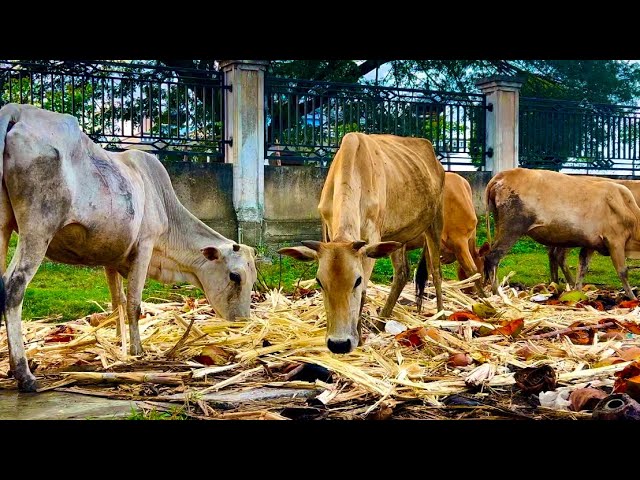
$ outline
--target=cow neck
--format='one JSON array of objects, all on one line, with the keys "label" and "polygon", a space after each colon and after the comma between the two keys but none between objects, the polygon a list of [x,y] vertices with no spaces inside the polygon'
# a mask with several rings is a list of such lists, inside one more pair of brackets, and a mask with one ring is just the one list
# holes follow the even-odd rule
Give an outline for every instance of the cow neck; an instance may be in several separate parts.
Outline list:
[{"label": "cow neck", "polygon": [[150,268],[150,275],[160,281],[167,283],[184,281],[193,284],[198,287],[203,288],[196,274],[204,264],[209,261],[201,254],[201,248],[208,246],[218,247],[233,244],[232,240],[228,239],[205,224],[176,201],[175,208],[167,209],[169,229],[161,238],[153,253]]}]

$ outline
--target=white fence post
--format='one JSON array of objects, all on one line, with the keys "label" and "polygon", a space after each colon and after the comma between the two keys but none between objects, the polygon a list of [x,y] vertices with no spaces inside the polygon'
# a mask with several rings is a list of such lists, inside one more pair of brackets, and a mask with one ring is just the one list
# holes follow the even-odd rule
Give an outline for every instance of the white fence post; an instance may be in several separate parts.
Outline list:
[{"label": "white fence post", "polygon": [[492,156],[487,155],[485,168],[494,175],[501,171],[519,166],[518,140],[519,130],[519,91],[523,83],[520,78],[508,76],[494,76],[478,80],[476,84],[486,96],[486,101],[489,108],[486,112],[486,147],[488,151],[493,151]]},{"label": "white fence post", "polygon": [[268,61],[258,60],[224,60],[220,62],[224,77],[225,85],[231,86],[231,90],[225,90],[224,106],[225,116],[225,138],[232,141],[231,145],[227,144],[225,151],[225,162],[233,163],[233,201],[238,223],[238,242],[256,246],[262,242],[262,224],[264,216],[264,131],[265,127],[264,108],[264,79]]}]

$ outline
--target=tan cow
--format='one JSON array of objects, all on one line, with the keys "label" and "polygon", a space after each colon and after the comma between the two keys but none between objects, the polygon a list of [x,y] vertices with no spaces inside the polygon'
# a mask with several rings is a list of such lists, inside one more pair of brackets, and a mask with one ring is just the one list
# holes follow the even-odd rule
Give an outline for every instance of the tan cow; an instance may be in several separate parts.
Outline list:
[{"label": "tan cow", "polygon": [[[586,248],[580,248],[578,268],[575,282],[566,262],[566,256],[569,249],[558,247],[550,247],[548,253],[550,269],[551,281],[559,283],[558,266],[562,269],[566,282],[577,289],[581,289],[584,277],[588,271],[590,261],[594,251]],[[592,178],[596,180],[609,181],[617,183],[626,187],[630,190],[637,204],[640,205],[640,180],[627,180],[593,176],[587,178]]]},{"label": "tan cow", "polygon": [[485,257],[485,277],[491,281],[493,291],[497,292],[497,281],[496,270],[499,262],[521,236],[527,235],[536,241],[547,246],[564,248],[579,247],[597,251],[604,255],[609,255],[627,294],[631,298],[635,298],[627,279],[626,257],[640,257],[640,210],[628,188],[616,183],[587,177],[571,176],[552,171],[517,168],[498,173],[488,184],[485,191],[488,213],[493,213],[495,224],[495,239],[491,246],[491,251]]},{"label": "tan cow", "polygon": [[[344,137],[329,170],[322,192],[318,208],[326,230],[327,242],[305,241],[302,247],[283,248],[278,252],[303,261],[318,260],[317,280],[322,289],[327,320],[327,346],[333,353],[348,353],[362,342],[360,313],[365,300],[366,288],[376,259],[390,254],[394,270],[394,276],[390,294],[382,311],[381,316],[389,316],[398,297],[408,278],[408,269],[404,244],[422,234],[426,237],[436,292],[438,309],[442,309],[440,261],[440,240],[442,229],[442,209],[445,172],[441,164],[437,161],[432,144],[425,139],[384,135],[367,135],[360,133],[348,133]],[[418,282],[419,299],[423,293],[425,278]],[[421,265],[425,265],[427,252],[423,251]]]},{"label": "tan cow", "polygon": [[[9,104],[0,109],[0,151],[3,155],[0,177],[4,182],[0,208],[2,215],[2,260],[6,260],[6,248],[12,228],[20,232],[17,248],[0,286],[0,303],[6,293],[6,318],[11,369],[22,391],[36,390],[36,381],[27,364],[21,329],[22,302],[26,288],[45,256],[60,263],[105,267],[114,309],[126,304],[131,342],[131,355],[142,353],[138,324],[142,291],[147,275],[164,283],[186,281],[202,289],[216,313],[229,320],[249,316],[252,286],[256,279],[254,250],[224,237],[193,216],[177,199],[165,168],[153,155],[135,150],[119,153],[107,152],[92,142],[80,129],[75,117],[43,110],[29,105]],[[121,277],[127,277],[127,292],[125,296]]]},{"label": "tan cow", "polygon": [[[441,240],[441,264],[450,264],[457,260],[459,265],[457,274],[459,280],[463,280],[479,272],[483,274],[483,256],[488,250],[487,242],[478,251],[476,236],[477,218],[472,198],[472,190],[468,181],[458,174],[451,172],[446,172],[444,190],[444,221]],[[406,244],[407,251],[423,247],[423,238],[419,237]],[[485,296],[482,279],[478,279],[475,283],[476,292],[481,296]]]}]

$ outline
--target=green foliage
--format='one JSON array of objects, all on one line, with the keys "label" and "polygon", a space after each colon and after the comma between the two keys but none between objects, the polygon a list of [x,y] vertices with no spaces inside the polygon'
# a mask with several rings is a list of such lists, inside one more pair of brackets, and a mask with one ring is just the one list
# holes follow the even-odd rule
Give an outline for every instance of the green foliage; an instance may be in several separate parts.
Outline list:
[{"label": "green foliage", "polygon": [[168,412],[166,411],[159,411],[155,409],[147,410],[139,410],[132,407],[130,415],[125,419],[130,420],[189,420],[188,416],[184,414],[184,409],[180,407],[175,407]]}]

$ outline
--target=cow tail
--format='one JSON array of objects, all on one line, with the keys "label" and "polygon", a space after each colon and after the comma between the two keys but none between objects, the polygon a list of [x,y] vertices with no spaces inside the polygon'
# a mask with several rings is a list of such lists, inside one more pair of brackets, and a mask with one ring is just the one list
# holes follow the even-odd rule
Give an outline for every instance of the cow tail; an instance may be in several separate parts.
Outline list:
[{"label": "cow tail", "polygon": [[422,307],[423,297],[425,288],[428,278],[428,272],[426,260],[426,257],[429,253],[427,244],[425,236],[424,240],[424,244],[422,252],[418,265],[416,269],[415,278],[415,287],[416,303],[418,312],[420,312]]},{"label": "cow tail", "polygon": [[3,159],[4,155],[5,143],[6,136],[9,129],[10,123],[14,123],[18,121],[19,111],[16,105],[12,104],[8,104],[0,109],[0,184],[3,178],[4,163]]},{"label": "cow tail", "polygon": [[490,215],[495,209],[495,207],[492,196],[492,186],[493,182],[490,181],[486,188],[485,193],[485,215],[486,229],[487,241],[490,247],[492,243],[491,230],[490,219]]}]

